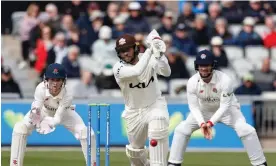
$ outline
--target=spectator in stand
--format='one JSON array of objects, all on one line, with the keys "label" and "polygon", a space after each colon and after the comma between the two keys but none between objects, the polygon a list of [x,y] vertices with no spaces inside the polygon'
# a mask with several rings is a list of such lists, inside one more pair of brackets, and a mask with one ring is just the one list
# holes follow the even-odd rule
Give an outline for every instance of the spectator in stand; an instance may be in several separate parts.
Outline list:
[{"label": "spectator in stand", "polygon": [[112,32],[111,28],[107,26],[103,26],[100,30],[99,34],[99,38],[93,45],[93,56],[92,54],[93,61],[95,65],[93,66],[97,68],[98,69],[92,69],[93,71],[95,82],[96,88],[97,86],[99,93],[103,89],[116,89],[118,88],[112,69],[114,65],[119,59],[115,50],[116,42],[117,41],[112,39]]},{"label": "spectator in stand", "polygon": [[216,19],[222,16],[221,6],[218,3],[214,2],[210,4],[208,8],[208,12],[209,16],[207,19],[207,26],[211,29],[213,29],[215,24]]},{"label": "spectator in stand", "polygon": [[139,49],[140,53],[144,53],[146,49],[146,45],[145,47],[144,41],[145,41],[143,33],[136,33],[134,36],[137,43],[139,43]]},{"label": "spectator in stand", "polygon": [[262,39],[259,34],[257,34],[254,30],[255,22],[254,18],[250,17],[246,17],[243,22],[243,28],[239,33],[237,37],[235,39],[235,43],[239,46],[244,47],[250,45],[263,45],[263,43]]},{"label": "spectator in stand", "polygon": [[263,5],[263,9],[265,10],[267,15],[273,15],[276,11],[275,12],[276,6],[276,5],[275,1],[262,1]]},{"label": "spectator in stand", "polygon": [[224,18],[218,18],[215,22],[215,30],[214,28],[211,36],[220,36],[223,40],[223,44],[225,45],[229,45],[233,44],[234,40],[233,39],[233,35],[229,32],[228,27],[227,20]]},{"label": "spectator in stand", "polygon": [[159,34],[159,35],[168,34],[173,35],[174,29],[175,28],[173,22],[173,13],[170,11],[166,11],[163,16],[161,20],[162,22],[162,23],[161,27],[157,30]]},{"label": "spectator in stand", "polygon": [[107,26],[102,26],[99,33],[99,39],[94,42],[92,46],[92,50],[93,54],[92,53],[92,58],[99,71],[101,72],[104,67],[104,66],[109,65],[113,66],[118,60],[117,54],[115,50],[116,41],[112,39],[112,32],[111,28]]},{"label": "spectator in stand", "polygon": [[168,51],[169,48],[173,48],[172,41],[173,43],[173,40],[172,35],[168,34],[163,34],[161,37],[164,42]]},{"label": "spectator in stand", "polygon": [[122,16],[117,16],[114,20],[113,22],[114,26],[112,28],[112,38],[114,39],[116,39],[120,36],[124,34],[125,34],[125,18]]},{"label": "spectator in stand", "polygon": [[97,36],[97,40],[98,39],[98,35],[100,30],[103,25],[103,23],[104,13],[101,11],[94,11],[91,16],[90,18],[92,22],[92,26],[93,30]]},{"label": "spectator in stand", "polygon": [[145,5],[143,7],[143,13],[148,23],[150,23],[151,29],[155,29],[160,26],[160,20],[164,14],[165,13],[165,9],[164,5],[158,2],[158,1],[151,0],[148,0],[144,1]]},{"label": "spectator in stand", "polygon": [[5,66],[2,65],[1,68],[1,93],[16,93],[21,97],[19,98],[23,98],[23,96],[19,87],[18,83],[14,80],[12,75],[11,70],[9,67]]},{"label": "spectator in stand", "polygon": [[19,29],[20,34],[21,44],[21,52],[23,59],[24,60],[20,62],[18,67],[21,69],[22,69],[28,65],[30,49],[30,32],[38,23],[39,8],[35,3],[34,5],[33,3],[29,5],[27,9],[26,14],[23,19],[20,25],[20,31]]},{"label": "spectator in stand", "polygon": [[172,73],[171,74],[169,77],[163,77],[164,79],[169,80],[179,78],[184,78],[188,79],[190,76],[190,75],[186,67],[186,66],[185,62],[186,58],[182,53],[175,48],[171,47],[172,48],[169,48],[166,55],[167,55],[168,61],[171,68]]},{"label": "spectator in stand", "polygon": [[186,25],[190,27],[194,27],[194,23],[195,15],[192,10],[192,3],[190,2],[185,2],[184,4],[183,2],[182,8],[183,6],[183,10],[180,14],[177,19],[177,23],[176,24],[184,23]]},{"label": "spectator in stand", "polygon": [[250,73],[248,73],[243,76],[243,84],[236,89],[234,93],[237,95],[261,95],[262,92],[258,85],[256,85],[254,81],[254,76]]},{"label": "spectator in stand", "polygon": [[52,30],[53,34],[54,34],[59,31],[61,31],[61,17],[59,16],[58,9],[56,5],[52,3],[50,3],[46,5],[45,10],[49,17],[48,23],[50,27],[51,27],[53,31]]},{"label": "spectator in stand", "polygon": [[256,84],[260,87],[262,91],[271,91],[276,90],[276,74],[275,72],[271,70],[270,65],[271,60],[269,58],[265,58],[267,59],[264,59],[261,70],[255,70],[253,71],[253,75],[255,79]]},{"label": "spectator in stand", "polygon": [[128,7],[128,3],[123,1],[120,3],[119,14],[119,16],[124,18],[126,20],[129,16],[130,15]]},{"label": "spectator in stand", "polygon": [[263,38],[264,42],[264,46],[268,48],[276,47],[276,33],[275,20],[274,22],[273,17],[269,16],[265,18],[265,24],[269,31],[268,33],[267,31],[266,35],[265,33]]},{"label": "spectator in stand", "polygon": [[125,24],[127,32],[131,34],[134,34],[142,31],[144,33],[149,33],[150,31],[150,27],[144,16],[142,15],[141,10],[141,6],[139,2],[130,2],[128,8],[130,12],[130,15],[128,19],[127,19]]},{"label": "spectator in stand", "polygon": [[262,5],[261,1],[257,0],[250,0],[249,3],[249,5],[245,12],[245,16],[248,16],[253,17],[256,23],[264,23],[264,19],[266,15],[266,12],[262,6]]},{"label": "spectator in stand", "polygon": [[237,6],[235,1],[221,1],[222,7],[222,13],[223,17],[227,20],[229,24],[234,24],[241,23],[244,18],[243,16],[243,12],[241,8],[238,6]]},{"label": "spectator in stand", "polygon": [[81,73],[80,64],[78,60],[78,57],[80,52],[78,46],[74,45],[71,45],[68,49],[68,56],[65,56],[63,59],[61,64],[63,65],[66,71],[68,80],[69,79],[72,78],[79,78],[81,77]]},{"label": "spectator in stand", "polygon": [[[80,42],[79,31],[77,28],[77,27],[74,26],[71,30],[70,28],[68,35],[69,33],[69,39],[67,39],[67,41],[66,45],[68,46],[73,45],[77,45],[79,47],[80,51],[80,53],[84,53],[89,51],[83,50],[81,50],[86,48],[87,47]],[[90,48],[89,49],[90,51]]]},{"label": "spectator in stand", "polygon": [[52,48],[48,51],[48,55],[47,59],[48,65],[52,63],[57,63],[61,64],[63,59],[68,53],[68,49],[66,45],[66,42],[64,33],[60,32],[55,35],[55,37],[53,43],[54,44]]},{"label": "spectator in stand", "polygon": [[106,16],[105,14],[103,21],[104,19],[104,25],[111,27],[113,27],[114,23],[113,25],[113,20],[118,16],[119,10],[119,5],[115,2],[110,2],[107,7]]},{"label": "spectator in stand", "polygon": [[53,37],[52,30],[49,26],[44,26],[42,30],[41,38],[37,40],[36,45],[36,49],[35,47],[34,53],[36,56],[36,61],[34,67],[36,72],[41,76],[43,76],[44,73],[43,72],[46,66],[47,56],[48,56],[47,52],[51,49],[53,45],[52,40]]},{"label": "spectator in stand", "polygon": [[85,11],[85,3],[80,0],[71,0],[71,3],[65,3],[64,12],[64,13],[72,16],[74,21],[75,21],[82,15],[84,15]]},{"label": "spectator in stand", "polygon": [[70,38],[70,34],[69,34],[71,29],[73,29],[75,27],[72,16],[67,14],[68,15],[64,15],[62,18],[62,22],[61,27],[62,31],[65,35],[66,40],[68,40]]},{"label": "spectator in stand", "polygon": [[149,0],[144,1],[145,4],[144,9],[144,16],[147,17],[157,17],[155,18],[160,19],[163,15],[165,11],[165,7],[157,1]]},{"label": "spectator in stand", "polygon": [[183,4],[187,3],[187,2],[191,3],[192,7],[192,12],[196,14],[198,14],[206,12],[206,10],[208,6],[208,2],[206,0],[190,1],[185,0],[181,0],[180,2],[179,0],[179,13],[182,13],[185,9],[184,7],[183,9]]},{"label": "spectator in stand", "polygon": [[38,23],[35,27],[34,26],[31,30],[29,34],[30,35],[30,39],[29,39],[31,51],[33,51],[36,47],[36,43],[39,38],[41,38],[42,34],[42,30],[45,26],[49,26],[47,24],[49,18],[48,15],[40,15],[38,18]]},{"label": "spectator in stand", "polygon": [[[94,31],[94,24],[99,23],[97,22],[101,23],[100,21],[96,21],[96,23],[92,23],[93,21],[91,20],[95,20],[97,15],[99,18],[103,17],[101,12],[100,12],[98,4],[96,2],[92,2],[88,5],[87,9],[87,13],[79,18],[76,23],[77,26],[79,31],[79,42],[82,47],[80,49],[81,54],[91,54],[90,46],[98,39],[98,35],[97,32]],[[95,12],[96,10],[96,14]]]},{"label": "spectator in stand", "polygon": [[210,40],[210,31],[206,24],[206,22],[205,18],[201,15],[197,15],[195,19],[194,28],[192,31],[192,38],[195,43],[195,44],[200,45],[208,45]]},{"label": "spectator in stand", "polygon": [[181,23],[176,26],[175,35],[173,37],[173,47],[176,47],[179,51],[183,52],[189,56],[195,56],[197,52],[197,46],[193,41],[188,35],[188,31],[189,29],[185,24]]},{"label": "spectator in stand", "polygon": [[217,64],[219,69],[222,68],[227,68],[229,64],[227,56],[225,51],[223,47],[223,42],[222,38],[218,36],[214,36],[211,40],[211,46],[210,50],[213,54],[215,56],[215,60],[217,60]]}]

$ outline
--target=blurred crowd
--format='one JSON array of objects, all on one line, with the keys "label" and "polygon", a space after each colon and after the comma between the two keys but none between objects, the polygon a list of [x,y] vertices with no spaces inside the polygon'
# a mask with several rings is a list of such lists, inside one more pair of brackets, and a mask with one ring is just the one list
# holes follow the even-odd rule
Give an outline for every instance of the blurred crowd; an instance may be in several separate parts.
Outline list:
[{"label": "blurred crowd", "polygon": [[[112,68],[118,58],[114,48],[116,38],[125,33],[133,34],[140,45],[140,51],[144,52],[146,48],[144,41],[146,36],[152,29],[156,29],[159,33],[167,46],[167,55],[172,71],[170,78],[160,78],[166,81],[173,79],[187,79],[193,74],[187,68],[187,59],[195,56],[200,46],[205,46],[212,51],[218,62],[219,69],[230,67],[227,53],[224,49],[225,46],[237,46],[241,48],[248,46],[262,46],[269,49],[276,46],[276,36],[275,17],[271,17],[276,13],[276,2],[251,0],[249,1],[179,1],[177,12],[167,9],[163,3],[154,1],[115,2],[115,1],[108,3],[106,10],[102,10],[98,4],[102,2],[83,2],[78,0],[76,1],[66,2],[61,11],[53,2],[46,5],[45,9],[41,9],[37,4],[33,3],[28,6],[26,13],[23,19],[20,23],[20,35],[22,55],[22,61],[17,65],[21,69],[28,67],[34,68],[42,81],[45,67],[52,63],[60,63],[64,65],[68,75],[68,80],[80,80],[83,88],[81,92],[81,86],[75,85],[77,89],[78,93],[91,92],[87,89],[100,93],[104,89],[119,89],[113,76]],[[263,60],[261,70],[255,70],[245,74],[242,78],[242,84],[235,90],[236,94],[259,95],[264,91],[276,91],[276,72],[270,69],[271,57],[268,57]],[[2,92],[11,90],[20,89],[18,88],[6,88],[9,81],[4,75],[9,75],[9,69],[2,70]],[[242,25],[242,29],[237,34],[233,34],[229,29],[230,24],[238,24]],[[255,31],[254,27],[260,24],[264,25],[268,28],[261,34]],[[13,81],[12,86],[17,86]]]}]

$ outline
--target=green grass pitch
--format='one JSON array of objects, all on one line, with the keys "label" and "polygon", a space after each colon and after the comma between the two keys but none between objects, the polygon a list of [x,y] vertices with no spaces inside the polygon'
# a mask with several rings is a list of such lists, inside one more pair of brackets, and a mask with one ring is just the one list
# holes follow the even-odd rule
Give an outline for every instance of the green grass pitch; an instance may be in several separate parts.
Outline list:
[{"label": "green grass pitch", "polygon": [[[226,152],[189,152],[185,154],[185,164],[181,164],[184,166],[250,166],[250,164],[246,153]],[[39,151],[39,152],[30,151],[26,153],[25,158],[24,165],[27,166],[85,166],[84,158],[81,151],[55,151],[43,152]],[[124,152],[111,152],[110,156],[110,160],[111,166],[128,166],[130,165],[126,156]],[[276,153],[265,153],[269,166],[276,166]],[[2,166],[9,166],[9,159],[10,153],[7,151],[2,151]],[[104,163],[104,153],[101,154],[102,166]]]}]

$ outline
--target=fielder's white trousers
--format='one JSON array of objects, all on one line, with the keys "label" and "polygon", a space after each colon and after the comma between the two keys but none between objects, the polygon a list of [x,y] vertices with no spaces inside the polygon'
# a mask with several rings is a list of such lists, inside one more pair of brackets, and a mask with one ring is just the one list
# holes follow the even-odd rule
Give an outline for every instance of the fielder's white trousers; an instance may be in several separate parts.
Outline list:
[{"label": "fielder's white trousers", "polygon": [[[247,152],[252,165],[257,165],[265,162],[266,160],[263,153],[262,148],[258,139],[255,129],[251,125],[247,124],[245,119],[238,106],[233,106],[228,110],[226,111],[219,122],[219,123],[223,123],[228,126],[234,129],[239,137],[240,137]],[[175,129],[174,135],[171,147],[170,153],[169,162],[173,163],[178,164],[182,163],[185,151],[189,140],[192,133],[199,128],[198,124],[194,116],[190,113],[185,121],[182,121]],[[205,123],[212,117],[215,112],[209,112],[205,111],[207,112],[202,112]],[[226,138],[224,139],[228,141],[232,141]]]}]

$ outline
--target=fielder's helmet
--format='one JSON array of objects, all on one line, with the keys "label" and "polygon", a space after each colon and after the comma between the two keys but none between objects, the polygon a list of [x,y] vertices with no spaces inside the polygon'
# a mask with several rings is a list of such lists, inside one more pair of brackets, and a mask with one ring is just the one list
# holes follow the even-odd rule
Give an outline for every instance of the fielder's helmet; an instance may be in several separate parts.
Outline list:
[{"label": "fielder's helmet", "polygon": [[122,35],[119,37],[118,38],[116,41],[116,45],[115,49],[118,55],[119,53],[119,52],[125,49],[127,49],[133,47],[134,47],[136,55],[137,54],[139,53],[139,49],[138,45],[139,45],[136,41],[133,35],[127,34],[123,34],[125,35]]},{"label": "fielder's helmet", "polygon": [[198,70],[198,65],[212,65],[212,69],[215,69],[217,65],[217,61],[215,59],[214,55],[208,50],[205,49],[197,53],[196,57],[196,61],[195,59],[194,64],[195,70]]},{"label": "fielder's helmet", "polygon": [[45,79],[53,78],[60,79],[66,79],[66,72],[64,68],[61,64],[55,63],[51,64],[47,67],[45,74]]}]

